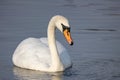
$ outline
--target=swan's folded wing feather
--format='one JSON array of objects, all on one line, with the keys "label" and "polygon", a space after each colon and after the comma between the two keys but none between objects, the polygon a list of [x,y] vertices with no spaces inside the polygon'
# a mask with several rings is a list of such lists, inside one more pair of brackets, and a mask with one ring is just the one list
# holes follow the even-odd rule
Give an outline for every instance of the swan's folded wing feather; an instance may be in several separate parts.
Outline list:
[{"label": "swan's folded wing feather", "polygon": [[47,46],[38,39],[34,38],[28,38],[24,40],[18,45],[18,46],[15,51],[13,57],[13,61],[16,66],[27,68],[29,67],[31,69],[36,67],[36,69],[40,69],[39,68],[41,69],[47,67],[49,67],[51,63],[51,59],[50,55],[49,51],[50,53],[48,46]]}]

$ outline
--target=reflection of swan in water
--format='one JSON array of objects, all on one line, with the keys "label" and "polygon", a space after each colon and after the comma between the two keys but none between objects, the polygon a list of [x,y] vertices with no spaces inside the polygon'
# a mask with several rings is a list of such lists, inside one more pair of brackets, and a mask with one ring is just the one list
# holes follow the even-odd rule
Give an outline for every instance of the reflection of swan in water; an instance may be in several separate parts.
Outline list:
[{"label": "reflection of swan in water", "polygon": [[61,75],[62,77],[63,72],[49,73],[47,73],[38,71],[23,69],[18,67],[14,67],[13,70],[13,72],[15,76],[16,79],[17,77],[17,80],[61,80]]}]

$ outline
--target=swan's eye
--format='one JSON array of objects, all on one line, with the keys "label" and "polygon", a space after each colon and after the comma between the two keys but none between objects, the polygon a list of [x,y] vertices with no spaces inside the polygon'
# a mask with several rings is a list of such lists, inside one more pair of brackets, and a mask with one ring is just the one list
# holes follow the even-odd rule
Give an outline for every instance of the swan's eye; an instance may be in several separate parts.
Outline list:
[{"label": "swan's eye", "polygon": [[70,31],[70,27],[64,26],[66,25],[61,24],[63,29],[63,33],[66,29],[69,33]]}]

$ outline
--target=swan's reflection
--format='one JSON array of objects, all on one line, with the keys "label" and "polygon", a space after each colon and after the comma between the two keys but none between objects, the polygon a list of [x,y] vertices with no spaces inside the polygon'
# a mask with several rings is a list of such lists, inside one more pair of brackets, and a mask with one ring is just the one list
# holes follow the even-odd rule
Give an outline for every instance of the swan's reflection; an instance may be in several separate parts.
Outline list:
[{"label": "swan's reflection", "polygon": [[63,72],[53,73],[49,73],[37,71],[29,70],[16,67],[13,68],[13,72],[14,74],[16,79],[19,80],[61,80],[61,79]]}]

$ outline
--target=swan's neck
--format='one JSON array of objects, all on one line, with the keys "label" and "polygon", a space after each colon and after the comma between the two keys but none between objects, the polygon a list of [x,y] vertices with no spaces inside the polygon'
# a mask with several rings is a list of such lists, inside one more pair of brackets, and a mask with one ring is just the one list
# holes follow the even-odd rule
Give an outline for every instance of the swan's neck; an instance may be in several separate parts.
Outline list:
[{"label": "swan's neck", "polygon": [[50,69],[54,71],[62,71],[64,69],[63,66],[63,65],[60,59],[57,48],[56,44],[55,35],[55,28],[56,28],[54,24],[52,23],[54,22],[50,22],[48,26],[48,32],[47,30],[48,34],[47,32],[48,36],[48,42],[51,55],[51,61],[52,59]]}]

